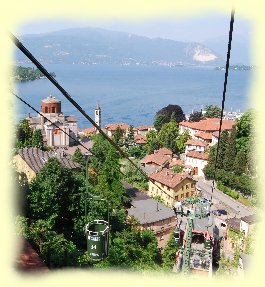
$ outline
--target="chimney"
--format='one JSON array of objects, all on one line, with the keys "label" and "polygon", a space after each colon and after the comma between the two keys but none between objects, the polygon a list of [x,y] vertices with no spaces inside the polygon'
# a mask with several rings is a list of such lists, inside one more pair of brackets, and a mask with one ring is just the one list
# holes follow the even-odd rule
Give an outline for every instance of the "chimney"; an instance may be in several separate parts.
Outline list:
[{"label": "chimney", "polygon": [[28,113],[28,119],[30,119],[31,118],[30,113],[29,111]]}]

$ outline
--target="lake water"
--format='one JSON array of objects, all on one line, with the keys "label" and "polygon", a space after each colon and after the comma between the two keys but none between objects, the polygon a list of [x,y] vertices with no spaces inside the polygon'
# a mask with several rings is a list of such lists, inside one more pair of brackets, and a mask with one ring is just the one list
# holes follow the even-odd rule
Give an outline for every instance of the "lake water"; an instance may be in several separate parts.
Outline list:
[{"label": "lake water", "polygon": [[[224,78],[224,71],[218,71],[210,67],[177,67],[173,68],[158,66],[126,66],[104,65],[87,65],[45,64],[44,67],[50,72],[55,72],[56,79],[80,106],[94,119],[94,109],[98,101],[102,110],[102,124],[124,122],[135,126],[152,124],[155,115],[158,110],[169,104],[176,104],[182,107],[185,114],[189,114],[193,110],[198,110],[210,104],[221,106]],[[62,101],[62,110],[65,115],[76,115],[78,120],[78,126],[82,129],[91,125],[46,78],[29,82],[17,83],[17,94],[39,111],[42,100],[51,94]],[[230,71],[227,89],[225,107],[225,111],[244,111],[250,107],[249,100],[249,92],[253,72],[249,71],[241,72]],[[30,112],[33,116],[34,112],[19,101],[18,106],[18,119],[26,116]]]}]

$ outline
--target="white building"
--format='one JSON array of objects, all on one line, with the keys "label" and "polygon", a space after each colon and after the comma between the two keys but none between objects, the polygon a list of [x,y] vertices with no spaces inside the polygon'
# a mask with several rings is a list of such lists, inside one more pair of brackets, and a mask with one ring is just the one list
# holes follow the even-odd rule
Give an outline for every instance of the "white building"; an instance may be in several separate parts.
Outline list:
[{"label": "white building", "polygon": [[193,151],[189,151],[185,156],[185,165],[189,165],[193,167],[194,171],[194,175],[203,176],[204,178],[203,168],[207,165],[208,161],[208,154],[201,152]]}]

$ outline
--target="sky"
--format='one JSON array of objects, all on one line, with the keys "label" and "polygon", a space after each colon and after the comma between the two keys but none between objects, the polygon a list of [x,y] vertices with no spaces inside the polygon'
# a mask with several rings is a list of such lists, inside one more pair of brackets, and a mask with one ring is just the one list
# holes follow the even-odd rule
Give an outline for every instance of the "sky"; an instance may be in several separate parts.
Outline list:
[{"label": "sky", "polygon": [[[17,35],[29,34],[35,34],[48,32],[71,28],[82,27],[95,27],[118,31],[127,32],[152,38],[158,37],[181,41],[188,41],[203,42],[213,38],[228,35],[229,28],[230,14],[225,15],[217,13],[211,14],[203,14],[190,16],[190,17],[184,16],[177,19],[169,18],[163,18],[151,19],[143,21],[109,20],[103,19],[94,20],[63,19],[45,19],[21,24],[18,28]],[[234,33],[246,37],[250,37],[252,30],[252,23],[246,19],[240,18],[235,18],[234,29]]]}]

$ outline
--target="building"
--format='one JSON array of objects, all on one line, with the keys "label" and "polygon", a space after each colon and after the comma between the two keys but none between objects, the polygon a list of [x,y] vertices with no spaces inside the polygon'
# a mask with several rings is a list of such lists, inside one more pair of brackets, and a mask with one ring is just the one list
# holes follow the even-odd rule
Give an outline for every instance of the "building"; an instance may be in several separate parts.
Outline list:
[{"label": "building", "polygon": [[164,168],[161,170],[156,172],[149,175],[149,186],[148,195],[153,196],[158,196],[162,198],[169,206],[173,206],[176,201],[181,201],[186,198],[191,197],[195,195],[196,189],[196,181],[192,179],[192,176],[187,173],[179,173],[177,174],[166,168]]},{"label": "building", "polygon": [[190,139],[184,144],[186,145],[185,154],[190,151],[202,152],[206,152],[207,148],[208,148],[208,144],[203,141],[196,139]]},{"label": "building", "polygon": [[97,104],[95,110],[95,122],[99,127],[100,129],[101,127],[101,109],[99,105],[100,104]]},{"label": "building", "polygon": [[141,145],[142,145],[146,144],[147,140],[146,136],[142,135],[138,135],[138,134],[134,136],[134,140],[136,144]]},{"label": "building", "polygon": [[203,152],[193,151],[188,151],[185,156],[185,165],[189,165],[193,167],[194,173],[194,175],[203,176],[204,176],[203,169],[207,164],[208,162],[208,154]]},{"label": "building", "polygon": [[246,236],[250,233],[251,233],[254,227],[256,222],[256,219],[255,215],[251,215],[243,217],[242,216],[240,223],[240,231],[245,233],[243,234]]},{"label": "building", "polygon": [[44,166],[47,162],[49,158],[57,158],[60,163],[64,166],[68,168],[76,170],[80,170],[80,165],[77,163],[64,156],[60,156],[55,152],[50,151],[50,152],[39,150],[41,149],[35,148],[23,148],[18,150],[16,155],[14,156],[13,161],[15,163],[17,171],[20,173],[24,173],[26,176],[28,181],[31,181],[36,175]]},{"label": "building", "polygon": [[[180,133],[181,134],[185,132],[187,130],[192,137],[193,138],[198,137],[198,133],[208,133],[212,134],[214,132],[219,130],[220,123],[220,119],[216,118],[208,118],[201,120],[198,122],[193,122],[183,121],[179,123]],[[236,121],[232,120],[223,120],[222,123],[222,131],[225,130],[231,131]]]},{"label": "building", "polygon": [[28,120],[31,128],[36,129],[40,129],[42,133],[44,141],[47,145],[52,146],[70,146],[75,144],[77,139],[78,129],[77,124],[77,120],[75,116],[67,116],[63,115],[61,108],[61,101],[57,99],[51,95],[45,99],[42,100],[41,105],[41,115],[31,117],[29,113]]},{"label": "building", "polygon": [[160,149],[153,152],[155,153],[146,156],[140,161],[142,169],[149,174],[166,167],[167,168],[169,167],[169,163],[172,161],[173,157],[173,152],[170,150],[166,148],[162,148]]},{"label": "building", "polygon": [[152,130],[156,130],[155,129],[153,126],[143,125],[135,128],[136,130],[138,135],[141,135],[146,136],[147,133]]},{"label": "building", "polygon": [[174,211],[170,208],[159,202],[149,197],[146,193],[142,192],[137,189],[132,187],[129,183],[123,183],[126,189],[132,200],[130,208],[127,209],[129,219],[134,218],[138,221],[142,230],[150,230],[156,235],[158,242],[158,248],[164,248],[172,232],[176,225],[176,217]]},{"label": "building", "polygon": [[115,124],[110,124],[106,125],[105,130],[106,128],[107,135],[110,137],[112,137],[114,131],[119,127],[124,133],[124,135],[127,135],[128,131],[130,126],[128,124],[122,123],[113,123]]}]

